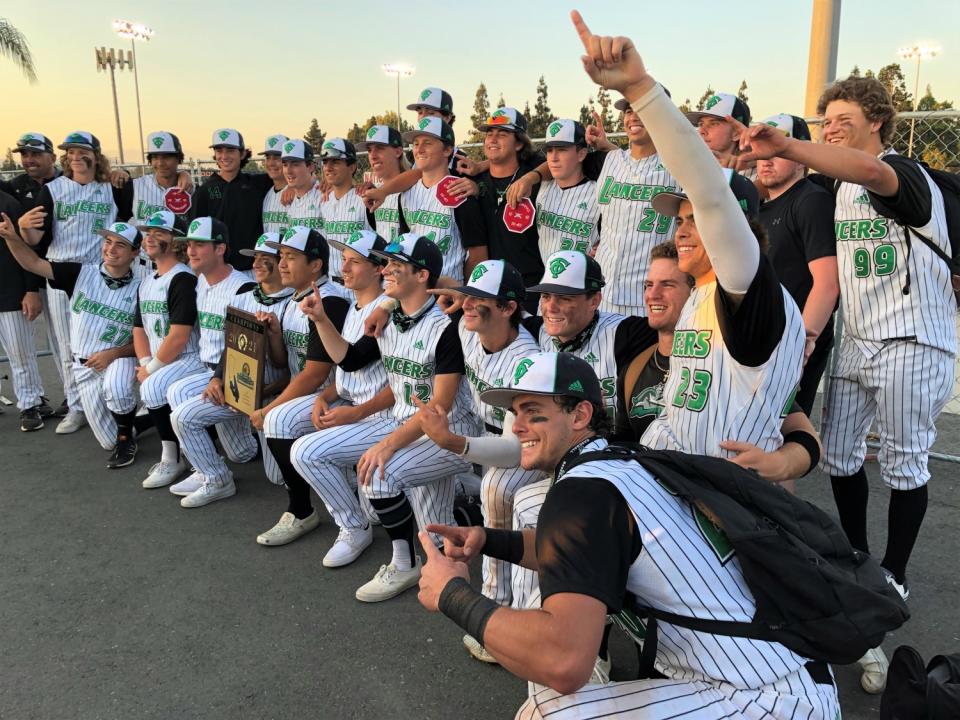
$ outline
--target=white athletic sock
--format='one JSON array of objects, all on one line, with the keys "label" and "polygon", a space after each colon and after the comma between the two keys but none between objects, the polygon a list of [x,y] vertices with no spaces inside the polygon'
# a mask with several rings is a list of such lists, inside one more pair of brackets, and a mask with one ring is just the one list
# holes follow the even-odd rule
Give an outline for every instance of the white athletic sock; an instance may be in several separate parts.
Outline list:
[{"label": "white athletic sock", "polygon": [[174,441],[161,441],[162,447],[161,462],[171,464],[176,464],[179,460],[178,444]]},{"label": "white athletic sock", "polygon": [[393,540],[392,543],[393,552],[392,563],[398,570],[410,570],[412,566],[410,559],[410,549],[407,540]]}]

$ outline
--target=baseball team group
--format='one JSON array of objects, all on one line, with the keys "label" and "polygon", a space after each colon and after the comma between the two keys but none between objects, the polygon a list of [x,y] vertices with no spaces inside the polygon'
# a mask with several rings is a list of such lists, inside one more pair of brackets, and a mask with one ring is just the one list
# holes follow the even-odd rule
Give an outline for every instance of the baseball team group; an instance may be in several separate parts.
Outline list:
[{"label": "baseball team group", "polygon": [[[610,452],[623,445],[725,459],[792,493],[795,481],[819,465],[830,476],[840,524],[853,549],[868,554],[866,436],[878,432],[880,476],[890,491],[886,548],[876,554],[891,589],[908,599],[908,562],[928,505],[928,454],[953,385],[957,338],[948,213],[942,191],[925,167],[890,148],[896,114],[887,90],[874,78],[852,77],[832,83],[821,96],[822,138],[815,143],[803,118],[784,113],[753,123],[745,101],[717,92],[699,112],[681,113],[628,38],[594,35],[574,11],[584,70],[598,85],[618,93],[627,147],[611,144],[601,127],[560,118],[549,125],[542,149],[533,149],[523,113],[501,106],[481,126],[484,160],[473,160],[457,148],[452,97],[439,87],[427,87],[408,108],[417,118],[411,132],[374,124],[363,143],[328,137],[319,148],[277,133],[258,152],[266,173],[243,171],[253,152],[237,129],[217,129],[210,144],[218,171],[194,188],[177,135],[162,130],[146,137],[151,173],[135,178],[111,168],[92,132],[74,131],[56,148],[43,133],[26,132],[16,146],[25,172],[0,184],[0,329],[24,433],[56,420],[57,435],[90,428],[112,469],[135,463],[138,436],[153,427],[162,449],[141,485],[170,490],[184,508],[199,508],[237,493],[229,462],[262,464],[267,481],[285,489],[287,505],[255,541],[268,549],[287,545],[326,522],[340,530],[321,562],[328,569],[352,564],[385,531],[392,553],[355,599],[380,603],[418,586],[420,603],[459,624],[467,651],[530,682],[517,718],[840,718],[840,703],[830,667],[780,642],[663,621],[657,624],[651,674],[634,680],[610,681],[609,634],[624,631],[642,648],[645,634],[624,619],[636,603],[676,617],[750,623],[756,605],[739,558],[718,526],[643,464]],[[265,337],[262,406],[245,415],[231,406],[225,325],[230,306],[257,317]],[[36,320],[45,323],[65,400],[51,408],[38,371],[34,340]],[[831,353],[836,309],[845,323],[829,376],[820,434],[808,420]],[[864,691],[883,692],[889,661],[879,646],[860,658]],[[357,152],[367,152],[373,181],[357,182]],[[470,561],[481,557],[479,590],[470,585]]]}]

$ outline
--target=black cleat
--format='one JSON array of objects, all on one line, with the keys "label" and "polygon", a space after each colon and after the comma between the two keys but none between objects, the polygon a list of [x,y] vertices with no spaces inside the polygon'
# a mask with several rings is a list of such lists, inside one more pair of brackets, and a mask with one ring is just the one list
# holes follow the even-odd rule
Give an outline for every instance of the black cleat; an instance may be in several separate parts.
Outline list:
[{"label": "black cleat", "polygon": [[21,411],[20,416],[20,429],[24,432],[29,432],[39,430],[45,426],[38,406]]},{"label": "black cleat", "polygon": [[135,460],[138,447],[136,441],[129,439],[118,439],[116,446],[113,452],[107,462],[107,469],[117,469],[131,465]]},{"label": "black cleat", "polygon": [[66,399],[64,399],[60,406],[52,412],[52,417],[62,418],[66,417],[69,411],[69,407]]},{"label": "black cleat", "polygon": [[40,400],[40,404],[36,406],[41,418],[48,418],[53,416],[55,411],[50,406],[46,397],[41,396]]}]

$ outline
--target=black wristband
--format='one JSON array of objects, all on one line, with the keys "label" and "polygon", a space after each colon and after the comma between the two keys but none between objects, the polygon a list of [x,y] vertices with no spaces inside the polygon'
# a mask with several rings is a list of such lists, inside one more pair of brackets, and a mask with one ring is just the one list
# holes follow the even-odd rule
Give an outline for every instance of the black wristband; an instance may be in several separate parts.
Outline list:
[{"label": "black wristband", "polygon": [[486,625],[490,617],[500,606],[492,600],[472,589],[467,580],[461,577],[455,577],[448,582],[441,593],[438,603],[438,610],[456,623],[471,636],[482,644]]},{"label": "black wristband", "polygon": [[808,432],[801,430],[794,430],[783,437],[784,444],[791,442],[801,445],[809,454],[811,461],[807,471],[802,474],[805,476],[817,466],[821,457],[820,446],[816,438]]},{"label": "black wristband", "polygon": [[524,542],[522,532],[509,530],[484,528],[486,537],[485,543],[480,552],[489,557],[498,559],[515,564],[519,564],[523,557],[524,551]]}]

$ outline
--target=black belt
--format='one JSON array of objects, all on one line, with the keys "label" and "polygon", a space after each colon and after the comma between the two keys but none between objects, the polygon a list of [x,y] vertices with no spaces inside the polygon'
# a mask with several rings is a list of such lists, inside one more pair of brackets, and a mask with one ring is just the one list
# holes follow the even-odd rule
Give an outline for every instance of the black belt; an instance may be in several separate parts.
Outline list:
[{"label": "black belt", "polygon": [[503,431],[502,428],[499,428],[489,423],[484,422],[485,428],[488,432],[497,435],[502,435]]},{"label": "black belt", "polygon": [[822,661],[810,661],[805,664],[805,668],[816,684],[832,685],[834,684],[833,679],[830,673],[827,663]]}]

